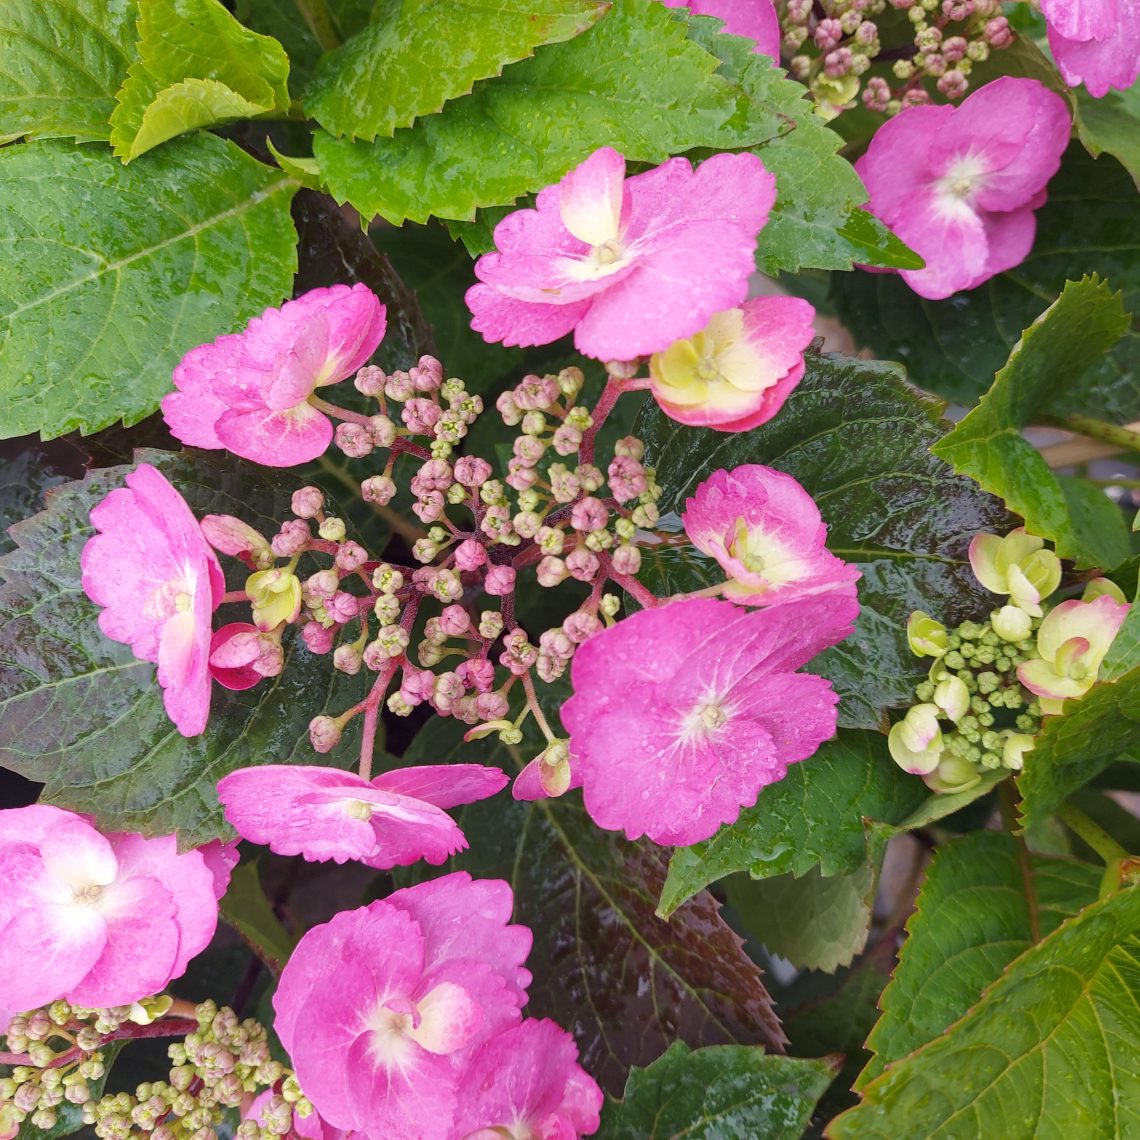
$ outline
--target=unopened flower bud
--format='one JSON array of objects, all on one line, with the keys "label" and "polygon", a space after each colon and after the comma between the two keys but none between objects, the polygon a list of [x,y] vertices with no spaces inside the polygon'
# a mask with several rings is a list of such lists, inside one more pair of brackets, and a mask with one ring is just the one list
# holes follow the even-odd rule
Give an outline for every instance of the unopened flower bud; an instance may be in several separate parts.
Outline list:
[{"label": "unopened flower bud", "polygon": [[948,643],[948,634],[945,626],[922,611],[913,611],[908,619],[906,631],[908,643],[912,653],[918,656],[940,657],[945,654]]},{"label": "unopened flower bud", "polygon": [[361,492],[363,499],[367,502],[383,506],[389,504],[396,494],[397,488],[393,480],[386,476],[378,475],[368,477],[361,482]]},{"label": "unopened flower bud", "polygon": [[211,546],[222,553],[241,558],[248,564],[263,570],[273,565],[274,557],[270,543],[256,530],[235,517],[226,515],[206,515],[200,522],[202,533]]},{"label": "unopened flower bud", "polygon": [[512,567],[503,565],[497,565],[490,568],[487,572],[484,584],[484,591],[491,596],[504,596],[509,594],[514,590],[516,574]]},{"label": "unopened flower bud", "polygon": [[991,615],[991,625],[995,633],[1004,641],[1013,643],[1025,640],[1030,636],[1032,628],[1032,620],[1029,614],[1018,607],[1011,605],[1005,605]]},{"label": "unopened flower bud", "polygon": [[641,552],[638,547],[628,544],[624,544],[616,548],[612,556],[613,567],[618,573],[632,576],[637,574],[641,566]]},{"label": "unopened flower bud", "polygon": [[339,742],[342,731],[341,727],[332,717],[325,715],[319,715],[311,720],[309,727],[310,739],[314,750],[319,753],[327,753]]},{"label": "unopened flower bud", "polygon": [[480,636],[487,641],[495,641],[501,634],[504,627],[504,620],[502,614],[496,611],[486,610],[481,612],[478,627]]},{"label": "unopened flower bud", "polygon": [[362,664],[362,653],[354,644],[342,644],[335,649],[333,657],[334,668],[349,675],[354,675],[359,672]]},{"label": "unopened flower bud", "polygon": [[371,398],[377,397],[384,392],[386,379],[384,372],[376,366],[366,365],[359,370],[354,379],[354,385],[361,394]]},{"label": "unopened flower bud", "polygon": [[346,527],[343,519],[333,516],[327,516],[319,525],[318,533],[322,539],[334,542],[342,542],[346,536]]},{"label": "unopened flower bud", "polygon": [[323,626],[317,621],[309,621],[302,627],[301,636],[307,649],[314,654],[325,654],[332,648],[335,633],[332,628]]},{"label": "unopened flower bud", "polygon": [[370,454],[374,446],[371,431],[363,425],[353,422],[341,422],[335,429],[334,441],[336,446],[347,456],[351,458],[361,458]]}]

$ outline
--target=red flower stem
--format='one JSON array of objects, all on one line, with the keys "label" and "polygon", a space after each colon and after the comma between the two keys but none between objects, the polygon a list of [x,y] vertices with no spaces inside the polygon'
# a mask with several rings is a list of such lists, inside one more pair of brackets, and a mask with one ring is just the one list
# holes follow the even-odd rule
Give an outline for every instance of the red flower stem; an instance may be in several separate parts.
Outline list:
[{"label": "red flower stem", "polygon": [[543,713],[540,706],[531,674],[529,670],[521,675],[521,679],[527,698],[527,705],[548,742],[555,740],[557,736],[552,730]]},{"label": "red flower stem", "polygon": [[341,408],[326,401],[314,393],[310,395],[307,402],[317,410],[338,420],[355,423],[371,431],[372,426],[370,418],[366,415]]},{"label": "red flower stem", "polygon": [[[164,1037],[183,1037],[199,1028],[197,1020],[186,1018],[164,1018],[147,1025],[127,1024],[101,1037],[100,1046],[112,1041]],[[84,1053],[76,1046],[55,1057],[45,1068],[53,1069],[67,1066],[78,1060]],[[27,1054],[0,1052],[0,1064],[11,1066],[23,1066],[38,1068]]]},{"label": "red flower stem", "polygon": [[[393,658],[381,669],[367,698],[353,712],[362,710],[364,715],[358,774],[365,780],[371,779],[374,750],[381,704],[397,668],[407,658],[404,653]],[[422,595],[417,593],[412,596],[401,618],[400,627],[409,631],[414,623]]]},{"label": "red flower stem", "polygon": [[655,595],[636,579],[628,575],[617,572],[611,566],[607,572],[609,579],[619,585],[629,593],[645,608],[653,608],[660,604],[662,600]]},{"label": "red flower stem", "polygon": [[226,592],[220,600],[218,604],[245,602],[250,600],[244,589]]},{"label": "red flower stem", "polygon": [[594,447],[596,436],[624,390],[620,383],[610,376],[597,404],[591,414],[592,424],[583,434],[578,451],[580,464],[593,464]]}]

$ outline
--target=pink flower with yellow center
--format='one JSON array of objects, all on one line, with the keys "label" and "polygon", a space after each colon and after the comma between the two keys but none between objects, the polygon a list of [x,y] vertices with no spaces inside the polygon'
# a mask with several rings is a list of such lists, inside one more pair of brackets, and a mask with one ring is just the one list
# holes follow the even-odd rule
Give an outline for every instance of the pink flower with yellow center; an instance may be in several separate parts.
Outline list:
[{"label": "pink flower with yellow center", "polygon": [[203,731],[209,713],[211,620],[226,589],[221,569],[186,501],[156,468],[142,463],[126,477],[127,488],[116,489],[91,511],[91,521],[99,532],[86,543],[81,558],[83,588],[91,600],[103,608],[98,623],[105,636],[129,646],[139,659],[155,662],[167,712],[182,735],[193,736]]},{"label": "pink flower with yellow center", "polygon": [[854,600],[860,571],[826,550],[826,527],[812,498],[793,477],[762,465],[743,465],[730,471],[718,470],[700,485],[686,504],[682,518],[687,535],[697,548],[716,559],[728,578],[723,594],[732,600],[755,605],[775,603],[832,591],[841,591]]}]

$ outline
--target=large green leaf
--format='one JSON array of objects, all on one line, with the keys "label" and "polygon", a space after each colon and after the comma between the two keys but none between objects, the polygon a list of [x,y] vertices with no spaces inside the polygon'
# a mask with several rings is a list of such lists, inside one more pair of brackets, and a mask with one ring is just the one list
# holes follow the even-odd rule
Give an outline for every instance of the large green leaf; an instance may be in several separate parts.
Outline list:
[{"label": "large green leaf", "polygon": [[0,7],[0,143],[24,136],[67,136],[82,140],[106,140],[110,134],[109,120],[115,106],[114,97],[135,55],[136,0],[6,0]]},{"label": "large green leaf", "polygon": [[999,1136],[1006,1140],[1071,1140],[1076,1137],[1128,1137],[1140,1132],[1140,1040],[1136,1012],[1140,997],[1140,889],[1126,889],[1089,907],[1016,959],[971,1011],[946,1033],[899,1061],[864,1089],[864,1102],[831,1123],[828,1133],[837,1140],[895,1140],[902,1135],[944,1140],[952,1137]]},{"label": "large green leaf", "polygon": [[[1037,449],[1023,437],[1022,430],[1055,395],[1078,379],[1087,367],[1115,344],[1130,325],[1119,294],[1113,294],[1105,282],[1087,277],[1076,283],[1068,282],[1058,299],[1025,330],[985,398],[943,439],[933,444],[932,451],[989,491],[1001,496],[1009,507],[1024,518],[1030,532],[1053,541],[1059,556],[1075,560],[1079,567],[1098,566],[1110,569],[1129,557],[1131,547],[1124,519],[1102,495],[1110,514],[1091,515],[1080,499],[1070,499]],[[1115,516],[1116,529],[1104,524]]]},{"label": "large green leaf", "polygon": [[67,480],[67,476],[58,472],[35,439],[26,439],[0,444],[0,556],[15,548],[15,543],[7,533],[9,527],[44,508],[44,496],[49,489]]},{"label": "large green leaf", "polygon": [[475,81],[501,75],[504,66],[532,55],[537,46],[571,39],[596,22],[608,10],[608,0],[426,0],[378,0],[368,27],[322,58],[305,93],[305,110],[333,135],[372,140],[408,126],[419,117],[440,111],[447,101],[470,92]]},{"label": "large green leaf", "polygon": [[294,949],[296,940],[284,929],[262,887],[258,869],[257,859],[234,868],[226,893],[219,903],[222,916],[239,934],[243,940],[275,976],[279,976]]},{"label": "large green leaf", "polygon": [[[1125,308],[1140,313],[1140,259],[1136,255],[1136,235],[1140,230],[1140,199],[1131,176],[1109,155],[1094,161],[1079,143],[1072,144],[1060,170],[1049,184],[1047,203],[1037,211],[1037,230],[1033,250],[1018,267],[944,301],[928,301],[918,296],[898,276],[883,274],[832,274],[832,298],[846,327],[878,356],[904,361],[915,383],[969,406],[982,395],[1025,329],[1060,292],[1067,279],[1095,271],[1125,293]],[[1083,373],[1082,379],[1056,393],[1047,411],[1059,415],[1075,411],[1120,423],[1140,419],[1140,336],[1131,331],[1100,361]]]},{"label": "large green leaf", "polygon": [[[906,646],[905,623],[912,609],[927,610],[951,626],[964,618],[984,616],[993,599],[979,587],[966,561],[966,547],[976,531],[1006,529],[1010,524],[1002,505],[929,452],[942,435],[941,404],[911,389],[897,366],[839,356],[808,354],[805,377],[773,420],[745,434],[682,427],[648,403],[636,430],[665,490],[660,509],[680,513],[697,484],[714,470],[749,463],[763,463],[795,476],[816,501],[829,528],[828,545],[837,555],[859,564],[863,577],[858,587],[862,609],[854,635],[813,662],[811,669],[828,677],[841,695],[840,725],[860,727],[880,727],[886,709],[912,703],[914,686],[927,672]],[[667,593],[698,588],[723,579],[719,572],[702,571],[696,558],[686,555],[645,559],[645,579]]]},{"label": "large green leaf", "polygon": [[1115,681],[1130,671],[1140,666],[1140,605],[1133,604],[1130,609],[1104,657],[1098,672],[1098,679],[1102,681]]},{"label": "large green leaf", "polygon": [[758,1049],[739,1046],[714,1046],[693,1051],[679,1041],[649,1067],[631,1071],[622,1100],[607,1102],[597,1140],[781,1140],[798,1140],[815,1106],[835,1076],[837,1059],[804,1060],[767,1055]]},{"label": "large green leaf", "polygon": [[111,140],[115,154],[127,162],[181,133],[233,119],[249,117],[290,106],[287,82],[290,61],[278,41],[245,28],[218,0],[139,0],[139,55],[116,98],[117,105],[111,117]]},{"label": "large green leaf", "polygon": [[1115,157],[1136,180],[1140,180],[1140,85],[1134,85],[1126,91],[1110,91],[1100,98],[1093,98],[1083,89],[1078,90],[1076,124],[1079,137],[1094,157],[1106,152]]},{"label": "large green leaf", "polygon": [[842,731],[835,740],[823,744],[814,756],[791,767],[784,779],[763,789],[755,806],[744,810],[736,823],[720,829],[711,839],[674,852],[660,902],[660,913],[667,915],[711,882],[737,871],[747,871],[757,879],[786,874],[803,875],[817,867],[824,876],[852,874],[864,868],[868,858],[867,820],[899,825],[926,799],[926,789],[921,782],[902,772],[888,756],[885,737],[875,732]]},{"label": "large green leaf", "polygon": [[[48,510],[12,529],[19,548],[0,561],[0,765],[45,784],[45,801],[93,815],[106,830],[161,834],[177,831],[181,844],[190,845],[231,833],[214,793],[217,779],[236,768],[271,762],[317,762],[306,733],[309,719],[321,712],[339,713],[360,699],[363,677],[348,678],[297,644],[288,653],[284,674],[239,694],[214,687],[212,713],[205,733],[190,740],[181,736],[166,717],[153,665],[135,659],[127,647],[106,639],[96,625],[98,610],[80,589],[79,553],[92,532],[87,513],[113,488],[122,485],[128,466],[93,471],[85,480],[55,489]],[[231,512],[269,534],[288,512],[289,497],[299,482],[294,476],[254,466],[222,454],[146,452],[139,456],[158,467],[184,495],[197,515]],[[352,743],[346,739],[331,757],[351,759]]]},{"label": "large green leaf", "polygon": [[1082,698],[1065,702],[1062,714],[1045,718],[1043,731],[1033,751],[1027,755],[1024,769],[1017,777],[1022,799],[1022,822],[1027,826],[1038,824],[1054,812],[1070,793],[1081,787],[1116,759],[1130,759],[1140,746],[1140,667],[1136,667],[1113,682],[1097,684]]},{"label": "large green leaf", "polygon": [[289,219],[289,202],[297,184],[242,153],[234,144],[207,134],[183,139],[125,169],[106,148],[45,141],[0,150],[0,329],[0,395],[5,407],[0,437],[41,431],[47,439],[75,429],[88,433],[121,419],[132,424],[152,412],[171,387],[170,370],[188,349],[241,326],[246,319],[289,294],[295,265],[295,233]]},{"label": "large green leaf", "polygon": [[[721,919],[716,901],[704,891],[665,922],[653,914],[665,871],[662,850],[648,842],[632,843],[599,828],[585,815],[578,792],[556,799],[523,804],[504,795],[455,811],[471,848],[438,870],[421,864],[412,873],[426,877],[462,868],[477,876],[509,879],[515,891],[515,918],[534,929],[533,960],[543,964],[531,988],[528,1009],[532,1016],[550,1016],[575,1034],[586,1070],[612,1093],[622,1089],[630,1065],[646,1066],[678,1038],[690,1045],[732,1044],[781,1046],[784,1040],[757,968],[744,953],[739,937]],[[520,762],[542,746],[529,735],[520,752],[492,740],[463,744],[461,724],[435,717],[419,732],[405,758],[409,762],[488,762],[516,774]]]},{"label": "large green leaf", "polygon": [[473,218],[477,207],[504,205],[555,181],[599,146],[612,145],[632,161],[659,163],[672,154],[698,147],[741,148],[787,133],[793,121],[812,114],[798,86],[769,64],[756,85],[769,96],[765,105],[716,72],[721,61],[690,39],[687,16],[649,0],[616,0],[606,16],[585,33],[569,41],[540,47],[533,57],[507,67],[501,76],[479,82],[469,96],[447,103],[442,111],[373,143],[336,138],[320,131],[313,142],[323,177],[338,200],[350,202],[367,218],[378,214],[397,225],[407,219],[423,222],[430,216],[460,220]]},{"label": "large green leaf", "polygon": [[866,1043],[875,1053],[858,1082],[862,1086],[881,1074],[886,1066],[932,1040],[963,1016],[1009,963],[1034,943],[1034,922],[1039,936],[1049,934],[1065,919],[1096,899],[1101,870],[1072,860],[1031,856],[1031,899],[1023,875],[1018,841],[1005,832],[977,831],[939,848],[927,870],[894,976],[881,998],[882,1015]]}]

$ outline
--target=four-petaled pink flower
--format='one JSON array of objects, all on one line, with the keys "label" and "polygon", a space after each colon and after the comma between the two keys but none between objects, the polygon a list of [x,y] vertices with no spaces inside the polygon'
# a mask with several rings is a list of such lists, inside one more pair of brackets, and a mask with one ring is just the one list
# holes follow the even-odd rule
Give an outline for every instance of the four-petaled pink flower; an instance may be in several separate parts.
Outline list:
[{"label": "four-petaled pink flower", "polygon": [[871,195],[867,207],[927,262],[922,270],[902,270],[902,277],[919,296],[937,300],[976,286],[1025,260],[1035,236],[1035,209],[1044,203],[1046,184],[1057,170],[1070,138],[1070,115],[1064,100],[1034,79],[1002,77],[978,89],[957,107],[948,105],[909,107],[880,127],[856,167]]},{"label": "four-petaled pink flower", "polygon": [[303,855],[307,860],[344,862],[353,859],[379,869],[407,866],[422,858],[436,866],[467,846],[464,834],[444,809],[490,797],[504,787],[508,779],[500,769],[474,764],[409,767],[386,772],[369,781],[356,774],[320,766],[267,765],[237,770],[220,779],[217,790],[229,821],[243,838],[264,845],[280,855]]},{"label": "four-petaled pink flower", "polygon": [[793,477],[762,465],[742,465],[730,471],[718,470],[700,484],[684,508],[683,523],[688,537],[697,548],[716,559],[728,578],[724,593],[729,599],[755,605],[771,604],[838,590],[854,598],[859,569],[830,553],[825,544],[827,529],[812,498]]},{"label": "four-petaled pink flower", "polygon": [[651,357],[649,368],[652,394],[663,411],[678,422],[726,431],[746,431],[772,419],[805,373],[804,350],[814,337],[814,308],[804,300],[790,297],[762,297],[745,302],[742,306],[715,315],[700,333],[672,344],[668,349]]},{"label": "four-petaled pink flower", "polygon": [[451,1140],[501,1140],[505,1137],[570,1140],[596,1132],[604,1096],[595,1081],[578,1066],[578,1050],[571,1035],[549,1020],[529,1019],[489,1040],[476,1051],[462,1077],[457,1122]]},{"label": "four-petaled pink flower", "polygon": [[128,645],[137,657],[157,664],[158,681],[163,688],[166,711],[182,735],[193,736],[203,731],[209,713],[211,621],[225,591],[223,573],[186,501],[156,468],[142,463],[126,477],[127,487],[114,490],[91,511],[91,521],[100,533],[88,540],[81,555],[82,585],[89,598],[103,608],[98,623],[105,636]]},{"label": "four-petaled pink flower", "polygon": [[0,812],[0,862],[5,883],[0,895],[0,1010],[27,1011],[60,999],[91,1008],[127,1005],[164,989],[210,941],[217,925],[217,899],[224,893],[236,854],[219,843],[179,855],[174,835],[150,840],[134,834],[101,834],[85,817],[43,804]]},{"label": "four-petaled pink flower", "polygon": [[837,696],[826,679],[794,671],[851,632],[858,606],[849,593],[835,591],[750,612],[728,602],[709,599],[683,599],[631,615],[580,646],[571,664],[573,695],[562,708],[562,720],[570,736],[572,786],[582,786],[587,813],[602,827],[669,845],[690,844],[711,836],[721,825],[735,821],[743,807],[754,804],[761,788],[783,778],[789,765],[812,755],[835,731]]},{"label": "four-petaled pink flower", "polygon": [[1041,10],[1047,24],[1048,42],[1062,76],[1069,86],[1074,87],[1083,82],[1090,95],[1099,98],[1107,94],[1110,88],[1124,90],[1132,86],[1140,74],[1140,0],[1041,0]]},{"label": "four-petaled pink flower", "polygon": [[771,0],[692,0],[688,3],[678,0],[662,0],[669,8],[687,7],[696,15],[716,17],[724,22],[724,32],[754,40],[756,44],[756,52],[772,59],[778,64],[780,56],[781,34],[779,20]]},{"label": "four-petaled pink flower", "polygon": [[531,977],[523,965],[533,940],[527,927],[508,925],[513,901],[509,884],[498,880],[476,880],[461,872],[399,891],[362,909],[342,913],[305,934],[284,970],[274,997],[275,1027],[292,1060],[301,1088],[325,1121],[338,1128],[357,1130],[373,1140],[451,1140],[463,1069],[475,1050],[491,1037],[517,1023]]},{"label": "four-petaled pink flower", "polygon": [[318,288],[252,319],[242,333],[224,336],[190,351],[173,370],[176,390],[162,400],[163,414],[174,435],[190,446],[226,450],[267,466],[291,466],[315,459],[325,451],[333,439],[333,427],[327,416],[310,402],[319,388],[342,381],[364,366],[382,339],[386,328],[385,307],[364,284]]},{"label": "four-petaled pink flower", "polygon": [[474,317],[471,325],[487,339],[511,345],[543,345],[574,331],[577,349],[601,360],[629,360],[667,348],[673,341],[698,333],[713,315],[745,301],[758,235],[776,198],[775,178],[751,154],[718,154],[693,169],[686,158],[674,158],[650,171],[625,179],[625,158],[609,147],[599,149],[558,183],[539,192],[535,208],[509,214],[495,227],[496,252],[481,256],[474,269],[479,281],[465,297]]}]

